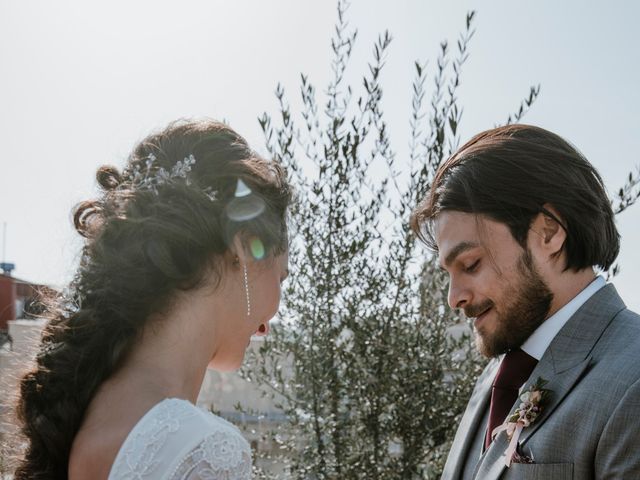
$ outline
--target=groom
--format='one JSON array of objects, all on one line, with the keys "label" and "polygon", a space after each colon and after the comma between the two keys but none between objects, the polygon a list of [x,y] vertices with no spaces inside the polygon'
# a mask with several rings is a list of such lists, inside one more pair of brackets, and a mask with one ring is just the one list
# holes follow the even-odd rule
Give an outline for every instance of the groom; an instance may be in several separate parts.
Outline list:
[{"label": "groom", "polygon": [[[601,179],[594,167],[570,144],[551,132],[533,126],[512,125],[483,132],[469,141],[439,168],[427,197],[415,208],[411,227],[438,254],[440,264],[450,277],[448,304],[472,318],[479,352],[492,359],[478,380],[455,437],[441,479],[640,479],[640,317],[626,308],[614,287],[593,271],[610,269],[619,251],[619,238],[612,209]],[[519,396],[532,389],[537,391],[524,406]],[[512,423],[509,429],[500,428],[508,418]]]}]

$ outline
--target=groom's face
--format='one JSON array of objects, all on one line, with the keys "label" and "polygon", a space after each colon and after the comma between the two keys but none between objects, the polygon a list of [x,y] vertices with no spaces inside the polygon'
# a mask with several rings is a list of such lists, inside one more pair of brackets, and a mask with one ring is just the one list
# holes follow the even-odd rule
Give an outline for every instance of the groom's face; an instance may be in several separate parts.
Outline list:
[{"label": "groom's face", "polygon": [[435,222],[435,234],[438,247],[440,266],[448,273],[450,281],[448,301],[451,308],[462,309],[466,316],[473,319],[477,345],[481,353],[488,357],[493,357],[520,346],[540,325],[547,318],[553,297],[551,292],[537,271],[531,253],[516,242],[507,226],[484,216],[446,210],[438,216]]}]

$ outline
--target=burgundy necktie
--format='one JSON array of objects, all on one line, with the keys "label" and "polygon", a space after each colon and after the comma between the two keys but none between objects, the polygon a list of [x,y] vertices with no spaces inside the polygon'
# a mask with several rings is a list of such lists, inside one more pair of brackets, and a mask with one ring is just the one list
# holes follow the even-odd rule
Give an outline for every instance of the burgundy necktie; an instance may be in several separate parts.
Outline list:
[{"label": "burgundy necktie", "polygon": [[503,423],[517,399],[519,390],[529,377],[537,364],[537,360],[520,349],[514,349],[505,355],[492,385],[492,389],[489,418],[489,423],[485,439],[485,449],[488,448],[492,441],[491,432]]}]

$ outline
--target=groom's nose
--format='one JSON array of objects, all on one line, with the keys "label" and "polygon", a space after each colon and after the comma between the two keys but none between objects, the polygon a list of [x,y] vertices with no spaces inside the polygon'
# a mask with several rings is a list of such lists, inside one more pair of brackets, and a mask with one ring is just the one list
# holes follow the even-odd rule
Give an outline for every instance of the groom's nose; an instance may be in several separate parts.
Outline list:
[{"label": "groom's nose", "polygon": [[448,304],[453,309],[460,309],[472,303],[472,293],[468,286],[453,277],[450,277],[448,296]]}]

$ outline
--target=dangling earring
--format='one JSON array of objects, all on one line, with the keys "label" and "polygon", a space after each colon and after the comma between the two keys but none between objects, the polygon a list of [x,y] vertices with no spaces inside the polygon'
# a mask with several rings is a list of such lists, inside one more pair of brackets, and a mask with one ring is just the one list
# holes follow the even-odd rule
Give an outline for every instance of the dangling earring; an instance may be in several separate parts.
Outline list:
[{"label": "dangling earring", "polygon": [[250,317],[251,313],[251,307],[250,296],[248,280],[247,268],[246,264],[243,263],[243,268],[244,282],[246,298],[247,312],[247,317]]}]

